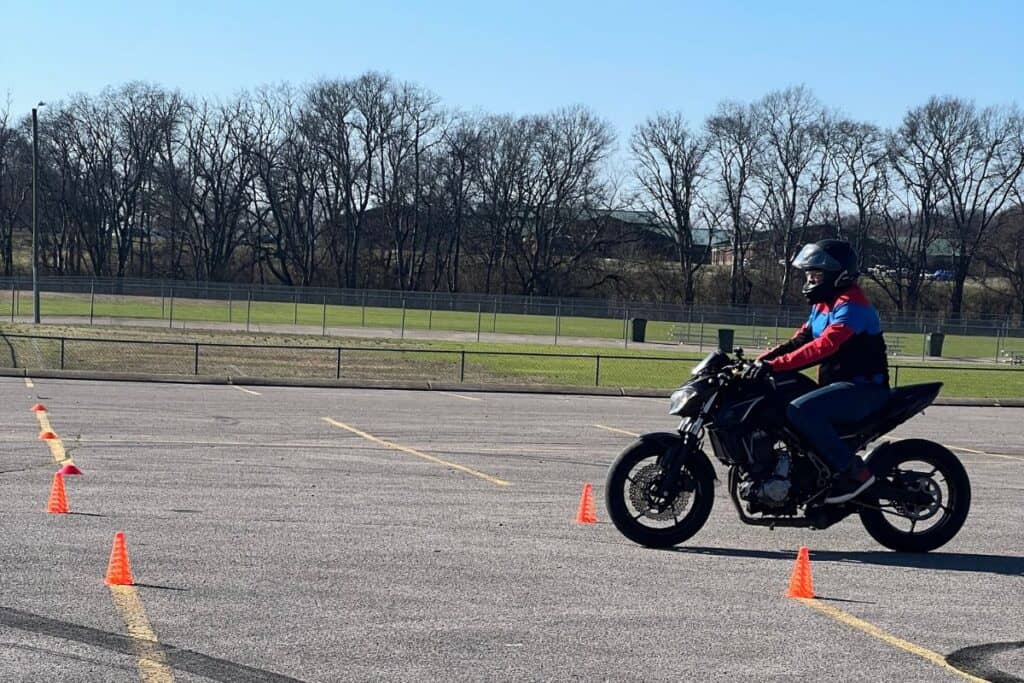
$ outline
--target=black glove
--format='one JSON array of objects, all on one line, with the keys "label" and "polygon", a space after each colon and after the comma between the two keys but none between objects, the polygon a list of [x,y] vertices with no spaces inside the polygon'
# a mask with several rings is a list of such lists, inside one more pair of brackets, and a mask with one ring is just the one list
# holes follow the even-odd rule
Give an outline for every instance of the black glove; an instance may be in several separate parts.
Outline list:
[{"label": "black glove", "polygon": [[772,369],[769,363],[761,360],[757,360],[750,364],[743,372],[743,378],[747,380],[760,382],[769,378],[772,374]]}]

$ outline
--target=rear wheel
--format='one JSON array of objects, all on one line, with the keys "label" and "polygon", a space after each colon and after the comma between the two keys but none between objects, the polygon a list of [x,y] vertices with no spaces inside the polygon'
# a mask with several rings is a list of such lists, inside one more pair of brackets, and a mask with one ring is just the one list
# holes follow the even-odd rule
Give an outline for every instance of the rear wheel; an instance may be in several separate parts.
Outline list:
[{"label": "rear wheel", "polygon": [[700,530],[710,515],[713,503],[714,471],[701,452],[697,452],[681,470],[682,489],[671,501],[657,495],[665,472],[657,461],[667,448],[666,443],[640,439],[621,453],[611,466],[606,481],[605,496],[609,515],[617,529],[625,536],[636,543],[653,548],[664,548],[676,545],[690,538]]},{"label": "rear wheel", "polygon": [[857,501],[870,507],[859,512],[864,527],[873,538],[888,549],[909,552],[926,552],[942,546],[956,535],[966,520],[971,502],[970,482],[967,473],[959,459],[945,447],[927,440],[911,439],[888,444],[867,462],[878,481],[915,495],[916,501],[890,500],[868,492]]}]

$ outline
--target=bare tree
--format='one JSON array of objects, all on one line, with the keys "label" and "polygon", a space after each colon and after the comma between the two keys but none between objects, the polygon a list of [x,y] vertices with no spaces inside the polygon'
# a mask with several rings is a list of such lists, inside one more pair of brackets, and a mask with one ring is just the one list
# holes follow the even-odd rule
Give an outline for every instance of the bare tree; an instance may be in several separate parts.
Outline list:
[{"label": "bare tree", "polygon": [[[866,253],[867,239],[876,225],[885,184],[884,180],[885,166],[887,155],[885,135],[882,130],[873,125],[843,119],[835,125],[835,144],[831,152],[834,218],[840,237],[849,240],[864,260]],[[849,215],[852,208],[852,221]]]},{"label": "bare tree", "polygon": [[416,273],[420,270],[426,251],[424,247],[429,240],[429,223],[423,221],[421,210],[424,158],[438,141],[437,130],[443,123],[443,114],[437,109],[438,99],[431,93],[409,83],[392,87],[386,110],[388,114],[379,121],[379,134],[383,142],[379,149],[380,163],[375,194],[391,236],[398,289],[416,289]]},{"label": "bare tree", "polygon": [[144,189],[153,170],[155,158],[166,127],[171,124],[172,96],[152,85],[132,83],[117,90],[106,90],[96,99],[79,96],[72,100],[61,115],[51,120],[51,130],[60,147],[69,153],[62,161],[67,164],[65,178],[72,178],[79,183],[78,203],[69,216],[77,224],[89,253],[94,273],[100,275],[112,272],[119,277],[124,275],[132,253],[133,241],[139,236]]},{"label": "bare tree", "polygon": [[695,275],[705,262],[711,238],[699,254],[695,238],[694,212],[700,190],[708,172],[706,158],[710,143],[707,137],[692,132],[680,114],[664,114],[647,120],[637,128],[632,137],[630,146],[636,165],[636,178],[642,191],[638,198],[640,203],[654,218],[655,224],[672,238],[676,246],[678,267],[682,282],[682,298],[685,303],[692,304],[695,296]]},{"label": "bare tree", "polygon": [[946,206],[950,219],[957,248],[954,258],[954,286],[950,308],[951,317],[958,318],[962,310],[964,287],[973,260],[995,219],[1007,202],[1014,186],[1024,167],[1024,157],[1021,153],[1024,130],[1020,113],[1014,110],[991,108],[979,109],[972,103],[953,97],[931,98],[927,104],[908,112],[903,125],[912,129],[923,145],[934,150],[930,161],[935,167],[946,195]]},{"label": "bare tree", "polygon": [[250,187],[255,176],[254,159],[252,155],[251,122],[253,115],[250,102],[245,96],[214,108],[206,103],[190,107],[183,131],[181,162],[183,166],[184,183],[175,177],[171,190],[184,209],[185,227],[184,235],[192,255],[196,279],[222,280],[230,277],[232,262],[245,237],[246,226],[245,219]]},{"label": "bare tree", "polygon": [[431,282],[431,289],[437,291],[443,284],[448,292],[459,292],[465,225],[470,219],[476,190],[473,180],[481,149],[481,128],[479,122],[470,117],[461,117],[452,123],[444,132],[440,149],[432,158],[433,191],[429,193],[433,219],[437,224],[437,236],[433,258],[434,270]]},{"label": "bare tree", "polygon": [[249,203],[250,219],[254,222],[253,245],[261,262],[280,283],[305,285],[313,284],[323,260],[322,243],[326,225],[318,192],[318,178],[322,177],[318,158],[298,122],[298,104],[296,92],[284,86],[276,89],[264,89],[258,93],[251,128],[246,134],[255,170]]},{"label": "bare tree", "polygon": [[723,103],[705,125],[711,140],[710,155],[714,164],[716,185],[726,208],[725,231],[730,237],[732,255],[729,302],[733,304],[749,303],[750,289],[744,285],[749,281],[745,273],[747,248],[755,226],[764,208],[763,202],[758,206],[751,197],[749,185],[753,174],[755,162],[761,152],[761,133],[752,108],[748,105]]},{"label": "bare tree", "polygon": [[326,161],[319,165],[322,174],[319,178],[328,225],[328,248],[338,281],[348,287],[356,287],[363,283],[361,275],[367,218],[377,174],[375,164],[382,141],[379,121],[383,115],[391,80],[379,74],[369,73],[351,81],[329,81],[315,84],[308,94],[308,110],[302,118],[303,128],[314,149]]},{"label": "bare tree", "polygon": [[814,221],[816,212],[829,184],[829,148],[834,142],[834,125],[830,117],[810,91],[802,86],[770,93],[755,105],[765,144],[759,157],[757,175],[766,206],[771,235],[772,258],[766,260],[766,273],[771,273],[776,263],[781,265],[782,277],[778,291],[777,304],[787,304],[791,270],[790,262],[799,244],[805,240],[807,229]]},{"label": "bare tree", "polygon": [[490,116],[481,121],[480,143],[480,155],[473,169],[473,181],[479,192],[479,201],[471,211],[473,218],[467,238],[467,245],[477,257],[483,261],[484,277],[483,287],[485,294],[496,290],[507,292],[508,282],[506,275],[512,254],[512,245],[517,239],[517,225],[522,213],[522,193],[534,184],[535,169],[532,160],[541,122],[535,117],[513,118],[509,116]]},{"label": "bare tree", "polygon": [[992,239],[988,240],[982,252],[982,257],[991,270],[998,276],[1006,279],[1015,300],[1018,313],[1024,322],[1024,180],[1019,178],[1011,194],[1010,207],[999,214],[993,229]]},{"label": "bare tree", "polygon": [[10,125],[9,105],[0,111],[0,261],[5,277],[13,275],[14,256],[13,239],[15,229],[27,223],[26,213],[29,209],[31,186],[31,152],[29,140],[17,126]]},{"label": "bare tree", "polygon": [[888,171],[882,174],[883,188],[881,215],[886,260],[895,270],[875,279],[902,312],[912,312],[917,310],[929,248],[940,235],[943,227],[943,217],[940,208],[945,196],[935,159],[937,141],[923,137],[915,119],[906,119],[899,130],[889,136],[887,141]]},{"label": "bare tree", "polygon": [[513,262],[523,293],[545,295],[553,293],[557,277],[562,276],[600,247],[605,221],[594,219],[594,209],[604,205],[608,189],[601,174],[601,166],[611,149],[614,138],[609,125],[584,107],[572,107],[558,111],[539,120],[531,163],[532,171],[521,178],[524,182],[517,188],[520,202],[516,231],[509,243],[514,257]]}]

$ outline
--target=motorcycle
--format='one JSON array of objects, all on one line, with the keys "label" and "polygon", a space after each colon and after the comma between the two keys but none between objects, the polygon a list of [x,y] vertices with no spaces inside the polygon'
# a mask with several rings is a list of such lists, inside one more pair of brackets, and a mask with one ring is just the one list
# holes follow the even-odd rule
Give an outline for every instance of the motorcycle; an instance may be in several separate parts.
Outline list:
[{"label": "motorcycle", "polygon": [[[616,528],[633,542],[656,549],[678,545],[695,535],[708,520],[714,501],[715,470],[702,447],[706,436],[716,457],[728,470],[727,490],[741,521],[749,525],[825,529],[856,512],[868,533],[880,544],[895,551],[926,552],[940,547],[953,538],[967,519],[971,498],[970,481],[961,461],[943,445],[922,438],[881,442],[866,453],[865,461],[877,480],[856,498],[841,504],[824,504],[834,473],[786,420],[786,407],[792,400],[819,387],[815,382],[801,373],[781,373],[760,382],[743,377],[750,363],[737,348],[734,358],[717,349],[697,364],[687,382],[672,394],[669,413],[682,419],[675,433],[644,433],[618,456],[607,473],[605,495],[608,513]],[[893,388],[885,406],[860,422],[836,426],[842,439],[855,452],[865,451],[868,445],[932,404],[943,384],[936,382]]]}]

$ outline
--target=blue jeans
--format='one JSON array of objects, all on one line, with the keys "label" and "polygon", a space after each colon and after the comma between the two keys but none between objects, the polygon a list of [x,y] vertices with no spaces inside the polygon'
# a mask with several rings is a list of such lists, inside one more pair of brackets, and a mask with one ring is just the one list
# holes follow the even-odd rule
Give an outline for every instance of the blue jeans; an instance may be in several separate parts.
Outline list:
[{"label": "blue jeans", "polygon": [[853,452],[840,438],[833,425],[846,424],[859,421],[883,407],[889,396],[888,386],[875,383],[836,382],[808,393],[792,401],[787,408],[787,417],[800,435],[806,439],[816,452],[836,473],[844,471],[853,461]]}]

